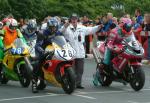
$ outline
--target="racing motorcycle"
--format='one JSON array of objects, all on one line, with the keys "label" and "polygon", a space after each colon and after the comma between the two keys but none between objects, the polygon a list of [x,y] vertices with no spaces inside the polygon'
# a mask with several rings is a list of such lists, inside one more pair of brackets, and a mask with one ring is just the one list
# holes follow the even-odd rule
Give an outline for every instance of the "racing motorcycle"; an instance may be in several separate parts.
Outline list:
[{"label": "racing motorcycle", "polygon": [[6,83],[10,80],[16,81],[20,81],[20,83],[22,86],[23,87],[28,87],[30,84],[31,74],[31,70],[32,72],[33,68],[29,60],[30,55],[29,48],[20,38],[17,38],[12,44],[11,46],[6,48],[5,50],[4,48],[4,55],[5,55],[3,60],[2,62],[2,66],[0,74],[0,80],[1,84],[8,84]]},{"label": "racing motorcycle", "polygon": [[71,47],[69,43],[68,44],[63,36],[56,36],[52,39],[52,43],[48,45],[45,49],[46,52],[49,52],[49,55],[47,57],[48,59],[43,63],[42,70],[44,75],[44,80],[42,80],[41,78],[40,82],[38,79],[38,87],[36,87],[40,90],[44,89],[46,87],[43,81],[46,80],[47,84],[51,84],[51,85],[63,88],[63,89],[67,94],[71,94],[74,91],[75,87],[75,75],[72,67],[73,63],[73,60],[72,60],[75,54],[75,50]]},{"label": "racing motorcycle", "polygon": [[[119,44],[114,46],[112,52],[111,63],[108,67],[104,67],[104,68],[100,65],[103,63],[105,48],[110,46],[111,43],[112,42],[107,40],[103,42],[98,42],[96,48],[93,48],[93,54],[95,59],[97,63],[96,74],[98,78],[97,79],[98,83],[99,83],[103,86],[110,86],[112,82],[113,81],[117,81],[123,83],[125,86],[128,82],[132,88],[136,91],[138,91],[142,89],[145,83],[145,74],[142,68],[141,60],[144,53],[144,49],[143,48],[139,42],[135,40],[131,40],[127,39],[125,40],[124,40]],[[98,85],[94,82],[93,80],[94,85]]]}]

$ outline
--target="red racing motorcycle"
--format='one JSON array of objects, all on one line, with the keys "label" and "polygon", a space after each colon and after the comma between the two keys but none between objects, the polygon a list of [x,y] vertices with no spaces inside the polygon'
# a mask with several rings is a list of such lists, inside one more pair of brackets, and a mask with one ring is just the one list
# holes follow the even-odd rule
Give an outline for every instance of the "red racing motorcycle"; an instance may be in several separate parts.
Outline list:
[{"label": "red racing motorcycle", "polygon": [[[128,82],[132,88],[136,91],[138,91],[142,89],[145,83],[145,74],[142,68],[141,60],[144,53],[144,49],[143,48],[138,41],[132,41],[132,40],[127,42],[127,40],[123,40],[119,45],[115,45],[112,49],[111,47],[113,53],[112,54],[111,61],[110,65],[106,68],[102,68],[101,65],[103,63],[105,48],[106,46],[109,47],[111,43],[111,41],[107,41],[106,39],[106,41],[97,43],[97,47],[95,48],[93,48],[93,54],[95,59],[97,63],[96,74],[98,73],[97,80],[102,86],[110,86],[112,82],[113,81],[117,81],[123,83],[125,86]],[[93,81],[94,85],[98,85],[94,82]],[[119,49],[116,49],[117,48]]]},{"label": "red racing motorcycle", "polygon": [[43,79],[39,79],[38,83],[38,87],[36,87],[40,90],[44,89],[46,86],[44,81],[48,82],[46,83],[54,86],[61,87],[67,94],[71,94],[75,89],[75,75],[72,67],[73,63],[73,58],[75,54],[75,52],[73,48],[67,43],[63,36],[57,36],[52,39],[52,44],[48,45],[45,50],[45,51],[49,52],[49,56],[50,58],[46,60],[47,61],[43,63],[42,69],[44,76],[44,80]]}]

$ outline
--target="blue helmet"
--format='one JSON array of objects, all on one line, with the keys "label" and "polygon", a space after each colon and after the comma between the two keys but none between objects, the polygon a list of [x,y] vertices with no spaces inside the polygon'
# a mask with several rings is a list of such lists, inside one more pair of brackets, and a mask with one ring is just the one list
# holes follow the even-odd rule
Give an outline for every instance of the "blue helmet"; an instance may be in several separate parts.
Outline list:
[{"label": "blue helmet", "polygon": [[51,30],[52,31],[54,30],[52,30],[54,27],[56,32],[58,29],[59,23],[57,19],[53,17],[49,19],[47,23],[47,28]]}]

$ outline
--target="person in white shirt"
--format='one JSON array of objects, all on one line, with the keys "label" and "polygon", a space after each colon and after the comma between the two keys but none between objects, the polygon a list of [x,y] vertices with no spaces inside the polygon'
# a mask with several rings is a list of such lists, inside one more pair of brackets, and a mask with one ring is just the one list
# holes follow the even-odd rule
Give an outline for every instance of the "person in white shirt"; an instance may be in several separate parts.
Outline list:
[{"label": "person in white shirt", "polygon": [[75,50],[76,51],[75,62],[74,68],[76,76],[76,88],[83,89],[85,88],[81,85],[82,78],[84,67],[85,50],[84,46],[83,44],[85,40],[85,36],[90,34],[94,34],[101,29],[102,26],[100,25],[92,27],[86,27],[80,24],[78,24],[78,18],[77,14],[72,14],[72,16],[70,18],[70,22],[64,24],[60,30],[63,34],[66,39],[71,45]]}]

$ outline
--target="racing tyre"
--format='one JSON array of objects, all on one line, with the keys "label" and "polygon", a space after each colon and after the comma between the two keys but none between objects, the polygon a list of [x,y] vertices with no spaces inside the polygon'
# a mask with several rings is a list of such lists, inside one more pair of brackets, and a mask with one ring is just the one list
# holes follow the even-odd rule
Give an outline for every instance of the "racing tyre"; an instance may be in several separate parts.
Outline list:
[{"label": "racing tyre", "polygon": [[75,74],[72,67],[67,67],[69,68],[65,68],[65,73],[62,78],[62,83],[61,83],[63,90],[68,94],[72,94],[70,93],[74,92],[75,88]]},{"label": "racing tyre", "polygon": [[18,73],[19,80],[21,85],[24,87],[28,87],[30,84],[30,78],[31,80],[30,75],[31,75],[29,71],[27,66],[25,64],[21,64],[23,65],[20,65],[20,69],[19,67],[20,73]]},{"label": "racing tyre", "polygon": [[0,79],[1,78],[0,82],[2,83],[0,84],[7,84],[9,80],[8,81],[8,77],[7,79],[6,77],[1,71],[1,75]]},{"label": "racing tyre", "polygon": [[133,68],[135,72],[132,76],[130,82],[130,86],[136,91],[138,91],[142,89],[145,83],[145,74],[142,68],[140,67],[133,67]]},{"label": "racing tyre", "polygon": [[100,75],[98,79],[99,83],[103,86],[110,86],[112,83],[111,75],[110,77],[109,75],[105,73],[103,69],[100,70]]}]

